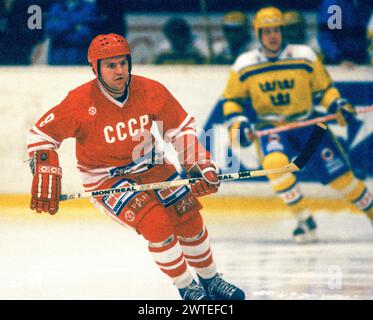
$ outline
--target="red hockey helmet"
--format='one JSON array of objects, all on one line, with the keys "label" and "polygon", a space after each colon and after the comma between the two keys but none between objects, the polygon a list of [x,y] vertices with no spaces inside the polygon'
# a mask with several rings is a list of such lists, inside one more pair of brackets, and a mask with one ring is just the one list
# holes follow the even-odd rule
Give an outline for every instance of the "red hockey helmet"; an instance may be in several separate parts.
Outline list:
[{"label": "red hockey helmet", "polygon": [[88,49],[88,61],[97,77],[98,75],[98,61],[102,59],[123,55],[127,56],[129,64],[129,72],[131,72],[131,59],[130,54],[131,54],[128,42],[123,36],[113,33],[108,34],[102,34],[95,37],[92,41]]}]

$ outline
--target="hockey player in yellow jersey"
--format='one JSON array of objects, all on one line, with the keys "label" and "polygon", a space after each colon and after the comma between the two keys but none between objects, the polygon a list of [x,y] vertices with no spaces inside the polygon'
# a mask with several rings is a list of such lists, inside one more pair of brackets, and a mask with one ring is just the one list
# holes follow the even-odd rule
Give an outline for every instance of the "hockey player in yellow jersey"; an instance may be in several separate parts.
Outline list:
[{"label": "hockey player in yellow jersey", "polygon": [[[241,54],[232,66],[223,95],[223,112],[233,147],[248,147],[254,140],[258,145],[259,158],[264,169],[284,166],[289,163],[292,157],[298,153],[310,133],[311,127],[304,127],[254,139],[255,131],[315,117],[314,104],[322,105],[328,112],[337,114],[337,122],[344,127],[356,114],[354,108],[347,100],[342,98],[323,65],[311,48],[305,45],[291,45],[283,41],[283,28],[284,22],[282,12],[273,6],[259,10],[256,14],[253,23],[256,35],[261,44],[260,48]],[[344,198],[353,203],[373,221],[373,197],[363,182],[354,176],[344,152],[338,144],[332,133],[329,131],[307,167],[320,182],[338,191]],[[316,223],[311,213],[306,207],[302,192],[294,174],[288,173],[281,175],[272,175],[268,176],[271,187],[283,200],[298,220],[292,237],[298,242],[315,240]]]}]

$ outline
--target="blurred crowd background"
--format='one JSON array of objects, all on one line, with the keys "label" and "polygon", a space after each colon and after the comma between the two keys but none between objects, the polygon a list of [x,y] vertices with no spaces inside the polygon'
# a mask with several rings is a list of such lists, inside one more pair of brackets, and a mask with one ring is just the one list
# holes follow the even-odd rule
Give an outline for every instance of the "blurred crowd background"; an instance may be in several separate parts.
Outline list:
[{"label": "blurred crowd background", "polygon": [[[351,66],[373,64],[373,0],[304,0],[300,1],[232,0],[228,1],[210,0],[64,0],[0,0],[0,65],[26,65],[37,64],[60,65],[87,65],[86,50],[93,37],[98,34],[112,32],[124,35],[129,40],[133,53],[133,63],[144,64],[232,64],[238,55],[259,45],[252,28],[252,19],[256,11],[265,6],[276,6],[283,10],[286,23],[284,30],[288,43],[308,44],[319,54],[325,64]],[[333,8],[334,4],[341,8],[341,28],[331,29],[328,23],[335,12]],[[31,19],[36,27],[37,12],[32,10],[36,4],[41,10],[41,25],[36,28],[30,28],[28,23]]]}]

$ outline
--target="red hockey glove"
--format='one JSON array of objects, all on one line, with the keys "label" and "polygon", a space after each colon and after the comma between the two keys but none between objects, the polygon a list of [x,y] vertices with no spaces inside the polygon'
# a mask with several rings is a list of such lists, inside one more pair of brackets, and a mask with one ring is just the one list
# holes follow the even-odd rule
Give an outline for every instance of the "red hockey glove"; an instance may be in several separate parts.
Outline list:
[{"label": "red hockey glove", "polygon": [[336,115],[336,119],[339,124],[339,125],[344,126],[350,121],[355,118],[356,114],[356,112],[353,105],[346,100],[341,98],[334,101],[328,109],[329,113],[335,113]]},{"label": "red hockey glove", "polygon": [[191,184],[191,189],[193,194],[198,197],[204,196],[209,194],[216,193],[220,184],[218,177],[218,170],[215,165],[211,160],[205,160],[205,161],[197,163],[193,167],[192,166],[188,172],[191,177],[201,177],[204,179]]},{"label": "red hockey glove", "polygon": [[220,184],[218,176],[218,170],[214,162],[208,159],[204,159],[206,160],[201,160],[197,162],[192,166],[184,165],[188,172],[188,175],[193,178],[197,178],[202,177],[201,180],[191,184],[190,186],[194,195],[197,197],[201,197],[213,193],[217,192]]},{"label": "red hockey glove", "polygon": [[59,166],[58,156],[55,150],[41,150],[34,153],[31,163],[31,169],[34,175],[33,177],[31,193],[31,201],[30,208],[37,211],[38,213],[47,212],[53,215],[58,211],[61,188],[62,169]]},{"label": "red hockey glove", "polygon": [[218,174],[218,170],[216,166],[210,158],[210,153],[199,143],[198,138],[194,135],[185,135],[172,142],[178,154],[178,157],[180,162],[186,170],[189,176],[193,178],[198,177],[204,178],[192,184],[191,187],[193,194],[198,197],[217,192],[220,183],[217,174]]}]

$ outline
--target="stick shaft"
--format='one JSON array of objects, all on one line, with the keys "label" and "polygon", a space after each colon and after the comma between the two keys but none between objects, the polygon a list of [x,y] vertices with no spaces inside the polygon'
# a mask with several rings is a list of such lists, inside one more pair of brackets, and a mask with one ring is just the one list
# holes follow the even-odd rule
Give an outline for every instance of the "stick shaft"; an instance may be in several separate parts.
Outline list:
[{"label": "stick shaft", "polygon": [[[89,192],[85,192],[70,194],[61,195],[60,201],[89,197],[95,197],[113,194],[118,193],[129,192],[129,191],[133,192],[153,190],[168,188],[177,187],[188,185],[196,182],[202,180],[202,178],[188,178],[190,179],[185,179],[162,182],[155,183],[151,183],[140,185],[134,185],[130,187],[107,189],[98,190]],[[234,173],[222,174],[218,175],[219,181],[227,181],[266,176],[270,174],[277,174],[296,171],[301,170],[293,163],[291,163],[285,167],[263,170],[251,170]]]},{"label": "stick shaft", "polygon": [[[219,181],[226,181],[257,177],[266,176],[272,174],[277,174],[297,171],[301,170],[312,155],[316,149],[325,133],[327,128],[324,124],[321,123],[316,125],[309,139],[306,143],[302,150],[293,162],[283,167],[270,169],[249,170],[235,173],[223,174],[218,175]],[[95,197],[131,191],[131,192],[153,190],[189,185],[202,179],[202,177],[198,178],[193,178],[146,184],[140,185],[133,185],[129,187],[118,188],[97,190],[95,191],[61,195],[60,200],[61,201],[86,197]]]},{"label": "stick shaft", "polygon": [[[330,121],[336,119],[337,116],[335,114],[332,114],[320,117],[319,117],[304,121],[290,123],[286,125],[274,128],[257,131],[255,135],[259,138],[268,135],[272,134],[291,130],[299,128],[313,125],[320,122],[325,122]],[[373,106],[368,106],[370,107],[366,107],[356,108],[356,110],[357,114],[361,114],[366,113],[373,111]]]}]

